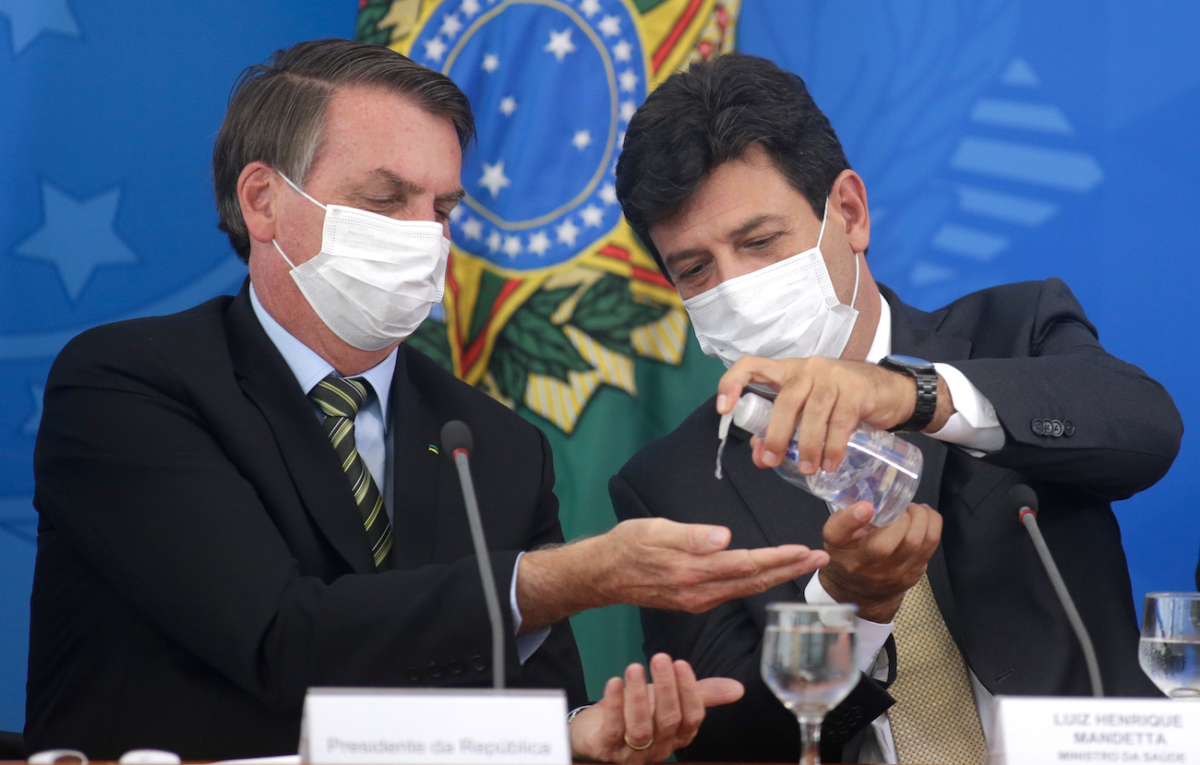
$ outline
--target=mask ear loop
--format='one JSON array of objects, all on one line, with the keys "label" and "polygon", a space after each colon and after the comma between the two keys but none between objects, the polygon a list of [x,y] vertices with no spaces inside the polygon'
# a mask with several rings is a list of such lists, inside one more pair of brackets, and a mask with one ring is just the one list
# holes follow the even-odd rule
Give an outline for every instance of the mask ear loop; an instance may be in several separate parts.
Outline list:
[{"label": "mask ear loop", "polygon": [[317,206],[324,210],[328,210],[327,206],[319,202],[303,190],[286,175],[280,171],[276,171],[293,189]]},{"label": "mask ear loop", "polygon": [[[286,174],[276,170],[277,174],[289,185],[297,192],[314,204],[322,209],[327,211],[327,206],[319,202],[312,197],[291,180]],[[278,244],[273,237],[272,243],[276,249],[293,270],[297,267],[294,264]]]},{"label": "mask ear loop", "polygon": [[[859,286],[860,266],[859,253],[855,253],[855,263],[856,269],[855,284],[851,302],[848,306],[853,309],[857,299],[857,294]],[[827,220],[829,198],[826,197],[821,227],[816,247],[819,253]]]},{"label": "mask ear loop", "polygon": [[290,259],[278,244],[274,237],[271,241],[275,248],[284,259],[287,264],[294,270],[296,267]]},{"label": "mask ear loop", "polygon": [[849,307],[853,309],[855,306],[859,286],[860,264],[860,257],[861,253],[855,253],[856,274],[854,291],[853,292],[852,299]]}]

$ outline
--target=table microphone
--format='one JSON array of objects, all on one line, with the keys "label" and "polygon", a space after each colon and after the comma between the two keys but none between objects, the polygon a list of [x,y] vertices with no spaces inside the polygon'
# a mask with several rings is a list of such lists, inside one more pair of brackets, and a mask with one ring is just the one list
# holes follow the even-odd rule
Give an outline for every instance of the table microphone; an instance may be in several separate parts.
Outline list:
[{"label": "table microphone", "polygon": [[482,582],[486,605],[491,627],[493,662],[493,687],[500,690],[505,687],[505,672],[504,631],[497,589],[485,539],[469,464],[469,457],[473,444],[471,431],[465,423],[459,420],[446,422],[441,432],[442,447],[450,453],[458,471],[474,548]]},{"label": "table microphone", "polygon": [[1104,697],[1098,662],[1092,642],[1084,624],[1038,526],[1037,519],[1037,498],[1035,492],[1027,485],[1019,484],[1011,488],[1006,497],[1011,506],[1017,508],[1020,520],[1029,532],[1040,559],[1053,585],[1055,591],[1083,650],[1093,695],[1095,697]]}]

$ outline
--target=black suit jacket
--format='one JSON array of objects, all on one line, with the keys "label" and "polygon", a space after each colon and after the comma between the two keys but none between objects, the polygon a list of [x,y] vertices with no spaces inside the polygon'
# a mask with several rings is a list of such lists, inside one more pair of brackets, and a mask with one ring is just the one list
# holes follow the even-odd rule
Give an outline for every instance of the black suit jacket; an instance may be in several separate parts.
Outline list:
[{"label": "black suit jacket", "polygon": [[[470,424],[474,437],[473,470],[497,585],[506,600],[518,551],[561,540],[550,448],[540,431],[411,349],[401,348],[389,400],[394,444],[394,569],[375,573],[362,521],[334,452],[296,379],[261,327],[244,288],[236,298],[222,297],[177,315],[124,322],[89,330],[64,347],[49,376],[34,458],[39,535],[32,601],[26,732],[29,751],[72,746],[100,759],[114,759],[132,747],[157,747],[202,760],[296,752],[302,697],[309,686],[490,686],[490,636],[484,599],[456,474],[449,456],[437,453],[442,423],[457,418]],[[581,663],[569,626],[564,621],[522,667],[510,638],[503,668],[511,685],[566,688],[571,705],[585,702]],[[504,607],[507,635],[513,635],[510,610]]]},{"label": "black suit jacket", "polygon": [[[1179,448],[1183,425],[1169,394],[1140,370],[1107,354],[1066,284],[1055,280],[1008,285],[973,293],[932,314],[913,309],[881,286],[892,310],[892,352],[952,363],[992,402],[1006,435],[1005,447],[981,460],[921,434],[909,437],[924,451],[924,472],[916,499],[937,509],[944,517],[943,539],[929,565],[929,579],[941,612],[969,667],[992,694],[1083,695],[1089,693],[1086,668],[1075,638],[1027,534],[1004,499],[1010,486],[1026,480],[1040,497],[1039,522],[1096,645],[1107,695],[1157,695],[1137,664],[1138,629],[1119,529],[1109,503],[1150,486],[1166,473]],[[751,463],[749,440],[735,428],[722,461],[728,478],[718,483],[713,476],[718,418],[711,401],[700,407],[673,433],[648,445],[609,482],[618,517],[664,516],[678,521],[720,524],[731,527],[734,547],[752,548],[793,542],[821,548],[823,525],[829,514],[825,504]],[[661,650],[692,661],[700,676],[732,676],[748,686],[744,700],[711,711],[697,738],[684,754],[694,760],[795,761],[799,746],[795,719],[774,699],[758,674],[766,603],[801,599],[807,577],[699,615],[643,610],[646,654]],[[882,684],[865,679],[825,723],[822,753],[831,761],[842,755],[840,748],[893,703]]]}]

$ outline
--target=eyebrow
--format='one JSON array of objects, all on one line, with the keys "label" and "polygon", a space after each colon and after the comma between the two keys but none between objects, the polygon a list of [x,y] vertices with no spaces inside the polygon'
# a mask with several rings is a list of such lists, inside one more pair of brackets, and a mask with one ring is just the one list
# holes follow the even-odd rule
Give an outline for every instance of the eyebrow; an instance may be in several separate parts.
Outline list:
[{"label": "eyebrow", "polygon": [[[424,192],[424,188],[384,168],[378,168],[373,171],[372,175],[384,181],[393,187],[393,191],[397,196],[408,195],[417,195]],[[465,189],[460,187],[454,191],[436,196],[436,201],[443,203],[458,203],[465,195]]]},{"label": "eyebrow", "polygon": [[747,235],[764,224],[778,221],[783,222],[784,218],[780,215],[767,213],[753,217],[737,229],[731,232],[731,236],[735,238]]},{"label": "eyebrow", "polygon": [[[731,238],[737,238],[744,237],[765,224],[778,222],[783,223],[785,220],[784,216],[768,213],[752,217],[729,234]],[[707,252],[707,247],[695,247],[663,256],[664,263],[671,267],[680,260]]]}]

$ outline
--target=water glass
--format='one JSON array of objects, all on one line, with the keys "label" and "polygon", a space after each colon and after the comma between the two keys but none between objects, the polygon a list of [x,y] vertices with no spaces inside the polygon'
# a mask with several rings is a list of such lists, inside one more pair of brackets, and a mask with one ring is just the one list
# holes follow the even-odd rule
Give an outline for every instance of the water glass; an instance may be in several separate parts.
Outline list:
[{"label": "water glass", "polygon": [[1200,699],[1200,593],[1159,592],[1146,595],[1139,651],[1139,661],[1143,670],[1159,689],[1173,699]]},{"label": "water glass", "polygon": [[857,683],[859,675],[855,659],[856,638],[854,617],[857,609],[852,605],[812,605],[801,603],[783,602],[768,604],[761,668],[764,681],[786,708],[796,716],[801,728],[801,765],[820,765],[819,746],[821,723],[826,713],[844,699]]}]

